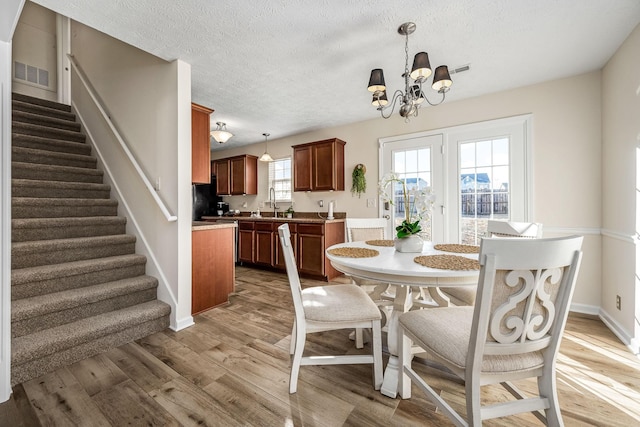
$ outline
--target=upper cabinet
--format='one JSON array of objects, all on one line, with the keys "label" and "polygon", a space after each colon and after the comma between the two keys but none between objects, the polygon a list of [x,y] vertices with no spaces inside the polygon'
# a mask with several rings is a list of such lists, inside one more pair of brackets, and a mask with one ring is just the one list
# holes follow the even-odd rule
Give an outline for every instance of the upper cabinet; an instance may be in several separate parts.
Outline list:
[{"label": "upper cabinet", "polygon": [[192,183],[210,183],[211,179],[210,158],[210,115],[214,110],[192,103],[191,117],[192,121]]},{"label": "upper cabinet", "polygon": [[257,195],[257,156],[243,155],[229,158],[215,160],[210,163],[216,176],[216,195]]},{"label": "upper cabinet", "polygon": [[336,138],[292,146],[294,153],[293,157],[294,165],[294,191],[344,191],[344,150],[345,142]]}]

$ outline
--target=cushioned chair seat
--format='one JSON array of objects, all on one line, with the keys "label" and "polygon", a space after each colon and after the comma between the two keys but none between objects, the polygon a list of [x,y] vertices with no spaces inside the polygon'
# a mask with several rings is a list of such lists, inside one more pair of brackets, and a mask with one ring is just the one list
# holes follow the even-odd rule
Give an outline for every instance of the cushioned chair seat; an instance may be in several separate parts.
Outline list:
[{"label": "cushioned chair seat", "polygon": [[310,321],[317,321],[326,323],[365,320],[370,320],[381,319],[380,311],[376,305],[360,287],[350,284],[336,285],[307,288],[302,290],[302,300],[306,319]]},{"label": "cushioned chair seat", "polygon": [[[417,339],[417,344],[440,359],[448,362],[461,369],[465,369],[469,346],[474,307],[448,307],[414,311],[404,314],[399,318],[399,322],[414,334]],[[542,366],[544,362],[542,353],[538,351],[520,355],[496,356],[498,355],[485,356],[482,367],[482,373],[500,372],[498,373],[523,371]]]}]

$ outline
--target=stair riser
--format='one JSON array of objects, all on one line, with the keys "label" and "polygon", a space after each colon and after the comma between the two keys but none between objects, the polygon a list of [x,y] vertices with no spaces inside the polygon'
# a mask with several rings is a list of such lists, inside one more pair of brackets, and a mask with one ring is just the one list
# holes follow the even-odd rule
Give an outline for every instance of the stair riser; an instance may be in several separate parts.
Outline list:
[{"label": "stair riser", "polygon": [[13,122],[12,132],[22,134],[54,139],[84,143],[86,138],[85,135],[80,133],[47,127],[28,124],[17,122]]},{"label": "stair riser", "polygon": [[53,313],[49,313],[21,321],[13,322],[11,328],[13,338],[18,337],[36,332],[82,319],[154,300],[156,299],[157,294],[156,287],[96,302]]},{"label": "stair riser", "polygon": [[27,163],[50,165],[65,166],[94,169],[96,168],[97,160],[91,157],[83,158],[79,159],[75,158],[61,158],[45,154],[47,153],[37,154],[28,153],[12,151],[12,161]]},{"label": "stair riser", "polygon": [[82,217],[105,216],[113,216],[117,215],[117,206],[93,206],[79,205],[57,206],[14,206],[12,208],[12,218],[59,218]]},{"label": "stair riser", "polygon": [[91,146],[81,142],[73,142],[27,135],[14,134],[12,136],[12,145],[16,147],[21,147],[73,154],[86,155],[91,155]]},{"label": "stair riser", "polygon": [[77,132],[81,130],[80,124],[75,122],[42,115],[13,110],[12,117],[14,123],[22,123],[38,125],[58,129],[62,129]]},{"label": "stair riser", "polygon": [[38,187],[30,186],[12,186],[12,197],[19,197],[42,198],[67,198],[90,199],[109,199],[110,195],[110,189],[83,189]]},{"label": "stair riser", "polygon": [[16,365],[12,364],[11,374],[12,378],[11,382],[12,386],[53,371],[63,366],[69,365],[78,361],[92,356],[135,340],[165,329],[169,326],[169,318],[167,316],[156,319],[140,324],[135,325],[122,331],[85,342],[71,348],[56,352],[45,357]]},{"label": "stair riser", "polygon": [[11,296],[12,300],[31,297],[83,287],[89,284],[93,285],[140,276],[145,274],[145,263],[138,263],[121,266],[117,266],[101,270],[85,272],[80,272],[70,276],[49,278],[51,277],[43,277],[33,281],[22,283],[18,285],[12,283]]},{"label": "stair riser", "polygon": [[72,122],[75,122],[76,119],[74,114],[70,112],[66,112],[61,110],[49,108],[33,104],[21,102],[22,101],[12,101],[12,111],[15,112],[17,111],[40,115],[58,119],[65,120]]},{"label": "stair riser", "polygon": [[[14,165],[12,167],[12,177],[16,179],[28,179],[50,181],[73,182],[96,183],[103,183],[103,178],[102,174],[83,173],[81,170],[72,172],[64,170],[59,171],[55,170],[49,170],[43,169],[35,171],[32,169]],[[91,171],[90,169],[86,171]]]},{"label": "stair riser", "polygon": [[71,112],[71,105],[61,104],[56,102],[21,94],[13,93],[12,96],[12,100],[24,102],[30,104],[37,105],[66,112]]},{"label": "stair riser", "polygon": [[41,240],[48,240],[70,238],[89,237],[125,234],[125,224],[114,224],[94,225],[82,226],[59,227],[41,228],[28,228],[12,229],[12,242],[21,242]]},{"label": "stair riser", "polygon": [[119,244],[109,244],[97,247],[93,246],[88,247],[84,246],[75,247],[51,251],[43,250],[38,252],[28,253],[21,251],[14,250],[12,254],[12,269],[26,268],[31,267],[56,264],[75,261],[130,254],[135,253],[135,243],[123,243]]}]

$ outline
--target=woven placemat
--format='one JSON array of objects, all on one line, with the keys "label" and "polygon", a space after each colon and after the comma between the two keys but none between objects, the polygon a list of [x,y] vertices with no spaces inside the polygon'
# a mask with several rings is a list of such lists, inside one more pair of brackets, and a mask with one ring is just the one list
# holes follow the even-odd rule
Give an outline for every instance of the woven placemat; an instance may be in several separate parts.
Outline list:
[{"label": "woven placemat", "polygon": [[434,244],[434,249],[447,252],[458,253],[479,253],[479,246],[472,245],[456,244]]},{"label": "woven placemat", "polygon": [[449,270],[479,270],[480,268],[479,261],[460,256],[452,255],[430,255],[428,256],[419,256],[413,259],[415,262],[426,267]]},{"label": "woven placemat", "polygon": [[328,252],[333,255],[338,256],[356,258],[363,258],[374,257],[379,255],[379,251],[372,249],[363,248],[355,247],[345,247],[341,248],[337,248],[331,249]]},{"label": "woven placemat", "polygon": [[369,245],[376,246],[393,247],[394,245],[394,241],[392,240],[368,240],[364,242]]}]

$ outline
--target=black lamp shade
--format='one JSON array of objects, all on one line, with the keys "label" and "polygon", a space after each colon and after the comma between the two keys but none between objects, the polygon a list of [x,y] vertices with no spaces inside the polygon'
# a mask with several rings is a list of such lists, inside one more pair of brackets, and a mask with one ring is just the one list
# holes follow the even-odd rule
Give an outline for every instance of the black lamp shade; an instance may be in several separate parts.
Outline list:
[{"label": "black lamp shade", "polygon": [[447,66],[443,65],[436,68],[432,88],[439,92],[446,92],[452,86],[452,82]]},{"label": "black lamp shade", "polygon": [[418,85],[415,85],[410,88],[410,91],[413,97],[413,103],[416,104],[420,104],[425,101],[425,97],[423,93]]},{"label": "black lamp shade", "polygon": [[373,92],[378,92],[385,91],[386,89],[383,71],[382,69],[373,69],[371,72],[368,88],[368,91]]},{"label": "black lamp shade", "polygon": [[432,71],[428,55],[426,52],[420,52],[415,55],[411,73],[410,72],[410,77],[414,80],[426,80],[432,73]]},{"label": "black lamp shade", "polygon": [[372,105],[376,107],[382,107],[388,104],[388,100],[387,96],[386,91],[381,91],[383,92],[376,92],[373,94]]}]

